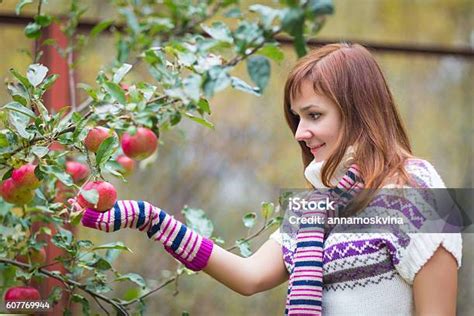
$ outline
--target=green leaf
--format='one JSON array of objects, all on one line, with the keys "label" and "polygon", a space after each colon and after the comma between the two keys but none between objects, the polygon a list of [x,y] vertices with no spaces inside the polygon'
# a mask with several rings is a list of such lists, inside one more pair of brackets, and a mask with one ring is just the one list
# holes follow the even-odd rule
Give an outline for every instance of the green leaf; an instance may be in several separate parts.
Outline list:
[{"label": "green leaf", "polygon": [[124,76],[132,69],[132,65],[124,63],[115,73],[113,77],[112,81],[117,84],[121,82]]},{"label": "green leaf", "polygon": [[99,257],[98,259],[92,266],[99,270],[103,270],[102,271],[111,269],[112,267],[110,263],[106,259]]},{"label": "green leaf", "polygon": [[41,233],[48,234],[46,235],[51,235],[52,233],[51,229],[48,227],[42,226],[39,231]]},{"label": "green leaf", "polygon": [[59,227],[59,232],[56,234],[58,235],[66,242],[70,245],[73,240],[73,236],[71,232],[71,231],[68,230],[61,227]]},{"label": "green leaf", "polygon": [[278,17],[281,15],[281,11],[270,7],[258,4],[254,4],[249,7],[250,11],[259,13],[262,17],[263,25],[265,29],[271,29],[273,21]]},{"label": "green leaf", "polygon": [[201,93],[200,88],[202,80],[201,76],[194,74],[192,74],[184,79],[182,82],[183,82],[183,86],[185,94],[195,102],[199,101]]},{"label": "green leaf", "polygon": [[38,23],[34,22],[30,22],[25,28],[24,31],[25,35],[29,38],[36,39],[40,37],[41,33],[41,27]]},{"label": "green leaf", "polygon": [[59,286],[54,286],[47,299],[49,299],[47,300],[53,304],[54,304],[60,301],[62,296],[63,289]]},{"label": "green leaf", "polygon": [[80,303],[82,306],[82,314],[87,316],[90,315],[90,305],[88,300],[83,296],[79,294],[74,293],[73,295],[72,293],[72,301],[76,303]]},{"label": "green leaf", "polygon": [[303,35],[305,18],[304,12],[302,8],[298,7],[293,7],[286,10],[285,14],[282,21],[282,26],[283,30],[294,37],[294,46],[298,56],[299,57],[306,55],[306,46]]},{"label": "green leaf", "polygon": [[6,109],[20,113],[21,113],[31,118],[35,119],[37,116],[33,111],[28,108],[17,102],[10,102],[3,107],[5,109]]},{"label": "green leaf", "polygon": [[207,121],[206,119],[195,116],[190,113],[186,112],[185,115],[185,116],[194,121],[209,128],[213,129],[215,128],[212,122]]},{"label": "green leaf", "polygon": [[270,77],[271,69],[270,62],[266,57],[260,56],[251,56],[247,61],[247,70],[250,76],[253,81],[259,88],[261,93],[263,92],[268,83]]},{"label": "green leaf", "polygon": [[121,37],[117,43],[117,60],[122,63],[126,61],[128,58],[130,51],[130,46],[131,44],[126,40],[122,38]]},{"label": "green leaf", "polygon": [[211,237],[214,228],[212,222],[204,211],[200,209],[195,209],[185,206],[181,212],[184,214],[186,221],[186,226],[194,230],[203,236],[209,238]]},{"label": "green leaf", "polygon": [[228,27],[225,23],[218,21],[219,22],[215,22],[209,27],[203,24],[201,24],[201,28],[213,38],[219,41],[231,44],[233,43],[233,40],[232,35]]},{"label": "green leaf", "polygon": [[38,15],[40,16],[35,16],[35,22],[41,26],[42,27],[46,27],[50,25],[52,21],[52,17],[48,15]]},{"label": "green leaf", "polygon": [[252,87],[242,80],[236,77],[231,77],[231,84],[233,88],[249,93],[253,94],[257,96],[260,96],[259,89],[258,87]]},{"label": "green leaf", "polygon": [[[58,123],[56,127],[54,127],[54,131],[55,133],[59,133],[61,132],[68,127],[72,117],[76,112],[70,111],[69,110],[69,108],[65,107],[67,108],[62,108],[70,112],[63,117],[61,119]],[[62,113],[61,114],[62,116]]]},{"label": "green leaf", "polygon": [[19,136],[23,138],[28,140],[34,137],[34,133],[29,132],[27,129],[28,123],[30,118],[24,114],[13,111],[14,112],[10,112],[9,119],[10,124],[14,127]]},{"label": "green leaf", "polygon": [[70,224],[73,226],[78,226],[82,218],[83,212],[84,211],[77,211],[75,212],[71,212],[70,215]]},{"label": "green leaf", "polygon": [[240,18],[242,15],[240,8],[236,7],[234,7],[230,9],[224,14],[225,17],[230,18]]},{"label": "green leaf", "polygon": [[111,82],[105,82],[103,86],[106,91],[116,100],[121,104],[125,105],[126,103],[126,97],[124,92],[120,87],[120,86],[115,83]]},{"label": "green leaf", "polygon": [[33,3],[33,0],[20,0],[16,6],[15,13],[16,11],[16,15],[20,15],[21,11],[25,5]]},{"label": "green leaf", "polygon": [[111,263],[115,261],[120,254],[121,249],[108,249],[106,252],[105,257],[107,261]]},{"label": "green leaf", "polygon": [[128,280],[135,283],[141,287],[142,288],[146,288],[147,286],[145,281],[143,277],[138,274],[134,273],[128,273],[124,275],[122,275],[114,280],[115,281],[121,281]]},{"label": "green leaf", "polygon": [[[19,83],[8,83],[7,87],[13,99],[14,100],[20,103],[25,106],[29,105],[29,101],[30,97],[27,90],[23,84]],[[25,80],[27,80],[26,77]]]},{"label": "green leaf", "polygon": [[134,12],[133,11],[133,7],[125,7],[127,8],[123,8],[119,9],[119,12],[125,16],[128,26],[130,27],[132,31],[136,34],[140,33],[140,26],[137,18]]},{"label": "green leaf", "polygon": [[79,83],[77,86],[85,91],[93,100],[97,101],[98,99],[97,91],[89,85],[84,83]]},{"label": "green leaf", "polygon": [[45,156],[49,151],[48,147],[40,146],[34,146],[31,148],[31,152],[39,158],[41,158]]},{"label": "green leaf", "polygon": [[123,167],[118,163],[116,161],[110,160],[107,162],[106,162],[103,168],[104,170],[109,172],[113,175],[121,179],[122,181],[126,182],[128,181],[124,178],[123,174],[125,171]]},{"label": "green leaf", "polygon": [[113,154],[118,148],[118,140],[115,136],[111,136],[104,140],[100,145],[97,152],[96,156],[96,160],[97,164],[101,167],[108,161]]},{"label": "green leaf", "polygon": [[55,74],[48,76],[44,81],[39,87],[44,90],[48,90],[55,82],[58,79],[59,75]]},{"label": "green leaf", "polygon": [[57,166],[42,166],[44,165],[40,166],[40,167],[43,172],[47,174],[53,175],[55,177],[60,181],[67,186],[72,186],[73,182],[72,177]]},{"label": "green leaf", "polygon": [[132,252],[131,249],[130,249],[121,242],[119,241],[120,242],[116,242],[108,243],[103,245],[95,246],[92,250],[106,249],[110,249],[125,250],[131,252]]},{"label": "green leaf", "polygon": [[97,190],[95,189],[85,190],[81,189],[80,193],[84,198],[84,199],[90,203],[95,205],[98,203],[99,199],[99,194]]},{"label": "green leaf", "polygon": [[270,219],[269,224],[268,222],[268,226],[274,226],[279,227],[281,224],[283,220],[283,217],[281,216],[277,216],[277,217]]},{"label": "green leaf", "polygon": [[206,113],[211,114],[210,106],[208,101],[205,99],[201,98],[198,102],[197,104],[198,108],[202,110],[202,111]]},{"label": "green leaf", "polygon": [[309,0],[307,4],[307,9],[314,15],[320,15],[333,14],[334,12],[334,7],[332,1],[333,0]]},{"label": "green leaf", "polygon": [[93,39],[95,37],[108,28],[113,24],[114,20],[110,19],[108,20],[106,20],[102,21],[93,27],[90,33],[90,35]]},{"label": "green leaf", "polygon": [[266,219],[270,217],[273,213],[275,209],[275,207],[273,203],[267,202],[262,202],[261,206],[261,210],[262,216]]},{"label": "green leaf", "polygon": [[244,215],[242,219],[245,227],[250,228],[251,228],[255,225],[256,221],[257,215],[255,212],[251,212]]},{"label": "green leaf", "polygon": [[242,256],[244,257],[248,257],[252,255],[252,251],[251,251],[249,242],[244,240],[245,239],[240,239],[236,241],[236,244],[238,247]]},{"label": "green leaf", "polygon": [[255,53],[260,55],[265,56],[277,62],[281,62],[284,58],[284,54],[282,50],[275,44],[271,43],[267,43]]},{"label": "green leaf", "polygon": [[264,42],[263,30],[256,22],[252,22],[245,20],[239,22],[238,28],[234,31],[235,45],[235,49],[238,53],[243,55],[248,48],[258,43]]},{"label": "green leaf", "polygon": [[48,71],[48,68],[40,64],[33,64],[28,67],[27,74],[28,81],[32,84],[31,85],[35,87],[39,85],[44,79],[45,78]]},{"label": "green leaf", "polygon": [[32,86],[27,78],[19,73],[13,68],[11,68],[10,71],[18,81],[20,81],[23,85],[23,86],[27,88],[31,88]]}]

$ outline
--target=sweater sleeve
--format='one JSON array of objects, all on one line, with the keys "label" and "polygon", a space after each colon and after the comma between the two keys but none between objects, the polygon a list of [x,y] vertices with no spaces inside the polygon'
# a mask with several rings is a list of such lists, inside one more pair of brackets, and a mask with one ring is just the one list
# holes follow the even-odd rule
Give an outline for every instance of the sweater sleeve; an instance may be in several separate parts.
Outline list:
[{"label": "sweater sleeve", "polygon": [[269,237],[269,239],[273,239],[274,240],[281,245],[283,245],[282,234],[281,236],[280,228],[279,228],[273,232]]},{"label": "sweater sleeve", "polygon": [[[395,267],[403,279],[410,284],[412,284],[416,275],[434,254],[439,247],[443,247],[446,250],[455,258],[458,269],[461,267],[462,251],[462,238],[461,233],[430,233],[429,229],[425,229],[425,233],[421,232],[408,234],[409,240],[407,247],[399,247],[399,260],[396,261]],[[410,174],[415,177],[415,181],[423,187],[428,188],[446,188],[444,183],[440,176],[432,165],[427,161],[419,159],[410,163],[407,169]]]},{"label": "sweater sleeve", "polygon": [[412,284],[416,275],[419,271],[433,255],[440,246],[444,247],[447,251],[451,253],[456,260],[458,270],[461,266],[462,252],[462,238],[460,233],[451,233],[447,234],[435,233],[415,233],[410,235],[410,241],[407,247],[401,251],[399,261],[395,266],[395,267],[401,276],[407,283]]}]

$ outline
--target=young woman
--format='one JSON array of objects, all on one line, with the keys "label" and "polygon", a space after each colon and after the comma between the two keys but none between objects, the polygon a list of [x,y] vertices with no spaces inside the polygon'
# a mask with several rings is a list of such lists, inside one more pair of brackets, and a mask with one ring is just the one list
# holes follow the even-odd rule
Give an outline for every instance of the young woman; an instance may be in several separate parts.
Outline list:
[{"label": "young woman", "polygon": [[[456,315],[457,269],[461,264],[462,239],[459,234],[409,234],[408,239],[400,240],[399,235],[389,234],[347,233],[321,232],[321,226],[312,231],[298,230],[295,235],[280,228],[250,257],[244,258],[229,252],[193,231],[164,211],[146,202],[138,201],[118,201],[112,210],[102,213],[87,209],[81,222],[86,226],[108,232],[127,227],[147,232],[148,237],[160,242],[168,252],[190,269],[202,270],[234,291],[247,296],[270,289],[290,279],[285,314],[294,315],[421,315]],[[343,208],[350,205],[352,214],[356,215],[369,209],[378,196],[362,193],[362,188],[414,187],[437,188],[445,185],[431,164],[424,160],[413,157],[408,139],[385,79],[373,56],[362,46],[355,44],[331,44],[312,51],[300,60],[290,73],[285,86],[284,111],[287,122],[301,148],[306,178],[314,189],[328,188],[332,197],[351,196],[348,200],[338,199]],[[387,211],[398,212],[410,221],[410,214],[384,204]]]}]

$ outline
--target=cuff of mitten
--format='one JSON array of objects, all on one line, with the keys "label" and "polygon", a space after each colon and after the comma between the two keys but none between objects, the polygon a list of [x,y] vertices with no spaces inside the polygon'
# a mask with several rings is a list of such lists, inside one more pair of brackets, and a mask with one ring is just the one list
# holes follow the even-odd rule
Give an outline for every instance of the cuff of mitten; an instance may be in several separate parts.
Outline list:
[{"label": "cuff of mitten", "polygon": [[165,246],[165,250],[189,269],[195,271],[199,271],[203,269],[207,266],[208,261],[212,252],[214,244],[211,239],[203,238],[199,249],[192,261],[187,261],[178,255],[169,247]]},{"label": "cuff of mitten", "polygon": [[100,214],[100,212],[88,208],[84,213],[81,221],[84,227],[85,226],[91,228],[97,228],[98,218]]}]

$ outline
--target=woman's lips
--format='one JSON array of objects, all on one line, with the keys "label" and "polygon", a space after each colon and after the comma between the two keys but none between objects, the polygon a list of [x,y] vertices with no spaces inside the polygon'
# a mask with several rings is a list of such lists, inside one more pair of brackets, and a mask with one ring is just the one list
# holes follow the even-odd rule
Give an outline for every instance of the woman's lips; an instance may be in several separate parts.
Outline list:
[{"label": "woman's lips", "polygon": [[319,150],[319,149],[325,145],[325,143],[322,144],[316,147],[312,148],[311,147],[311,152],[313,155],[317,155],[316,154]]}]

